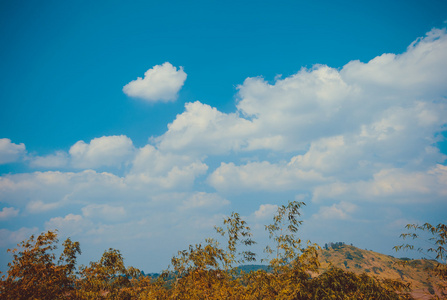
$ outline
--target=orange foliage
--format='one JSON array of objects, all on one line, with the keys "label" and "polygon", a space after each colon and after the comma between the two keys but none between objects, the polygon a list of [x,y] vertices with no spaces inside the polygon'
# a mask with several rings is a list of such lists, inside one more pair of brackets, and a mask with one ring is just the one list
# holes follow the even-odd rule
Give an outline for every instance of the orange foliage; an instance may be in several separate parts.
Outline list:
[{"label": "orange foliage", "polygon": [[125,267],[121,253],[115,249],[106,250],[98,262],[92,262],[87,266],[80,266],[76,271],[76,255],[81,253],[78,243],[68,239],[63,243],[64,249],[57,263],[54,252],[57,242],[57,234],[53,231],[43,233],[35,239],[34,236],[18,245],[22,250],[13,249],[13,261],[9,265],[8,276],[3,277],[0,286],[0,299],[7,299],[251,299],[412,299],[405,291],[409,288],[400,282],[387,280],[381,281],[365,274],[359,276],[335,267],[315,278],[311,278],[310,274],[319,270],[318,252],[318,246],[309,242],[304,247],[296,236],[299,225],[299,208],[305,203],[291,202],[286,206],[279,207],[271,225],[265,226],[273,244],[266,247],[266,252],[273,257],[269,261],[270,271],[259,270],[245,273],[236,268],[241,263],[255,261],[255,254],[246,249],[255,243],[251,238],[250,229],[236,212],[224,220],[224,228],[216,227],[217,232],[227,239],[226,247],[222,248],[216,240],[206,239],[205,244],[190,245],[188,250],[179,251],[177,256],[172,259],[172,270],[165,272],[156,279],[142,275],[140,271],[132,267]]}]

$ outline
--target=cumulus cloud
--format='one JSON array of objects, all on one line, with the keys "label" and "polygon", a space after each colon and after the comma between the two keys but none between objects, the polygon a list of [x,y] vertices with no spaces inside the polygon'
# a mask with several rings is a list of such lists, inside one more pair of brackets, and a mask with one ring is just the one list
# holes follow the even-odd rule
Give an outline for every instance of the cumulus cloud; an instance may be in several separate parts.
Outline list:
[{"label": "cumulus cloud", "polygon": [[230,204],[230,202],[217,194],[213,193],[212,194],[204,192],[196,192],[189,197],[183,201],[182,209],[196,209],[200,208],[215,209],[221,208],[223,206]]},{"label": "cumulus cloud", "polygon": [[207,171],[208,166],[200,161],[189,156],[161,152],[151,145],[148,145],[138,150],[129,173],[126,177],[126,181],[130,184],[137,186],[150,186],[157,189],[178,189],[191,187],[196,177],[203,174]]},{"label": "cumulus cloud", "polygon": [[10,139],[6,138],[2,138],[1,140],[0,138],[0,164],[4,164],[18,161],[26,152],[25,146],[23,143],[17,144],[12,143]]},{"label": "cumulus cloud", "polygon": [[144,78],[138,77],[136,80],[132,81],[123,87],[123,91],[126,95],[143,99],[150,102],[163,101],[161,102],[173,101],[177,99],[179,90],[181,89],[187,76],[182,67],[178,70],[168,62],[161,65],[157,65],[145,72]]},{"label": "cumulus cloud", "polygon": [[100,173],[90,170],[86,170],[81,172],[65,172],[53,171],[3,175],[0,179],[0,202],[7,203],[20,207],[26,207],[27,211],[37,213],[46,211],[62,207],[67,204],[86,203],[90,201],[104,201],[116,199],[120,197],[124,197],[129,188],[126,185],[123,178],[106,172]]},{"label": "cumulus cloud", "polygon": [[[343,78],[349,83],[355,84],[371,92],[381,95],[386,93],[389,97],[398,94],[400,99],[404,95],[414,97],[436,97],[445,92],[447,88],[445,85],[446,79],[447,57],[446,49],[447,43],[447,39],[446,28],[443,29],[434,29],[427,33],[425,37],[416,39],[407,49],[404,53],[399,55],[393,54],[384,54],[375,58],[367,63],[363,63],[359,61],[352,61],[345,66],[341,72]],[[399,99],[391,99],[394,101]]]},{"label": "cumulus cloud", "polygon": [[223,163],[209,176],[208,181],[213,187],[220,191],[226,191],[231,192],[245,190],[266,190],[275,191],[294,190],[306,187],[307,188],[327,180],[317,172],[313,171],[304,171],[294,167],[292,163],[283,163],[275,164],[267,161],[261,162],[252,162],[238,166],[233,163]]},{"label": "cumulus cloud", "polygon": [[[382,55],[367,63],[349,62],[341,71],[319,64],[310,69],[304,69],[285,79],[276,79],[273,85],[261,78],[249,78],[239,87],[237,113],[225,114],[199,103],[188,104],[184,113],[177,116],[166,134],[156,139],[161,149],[194,149],[198,152],[220,154],[236,151],[248,151],[262,149],[292,153],[303,152],[291,158],[289,163],[256,162],[238,166],[233,163],[224,163],[209,176],[209,183],[218,190],[252,189],[278,190],[300,188],[303,182],[331,182],[336,178],[340,181],[367,180],[384,169],[403,168],[409,172],[423,172],[434,165],[444,162],[447,158],[436,146],[447,123],[447,105],[445,101],[447,74],[447,35],[445,30],[434,30],[410,45],[405,53],[398,55]],[[391,74],[383,81],[385,71]]]},{"label": "cumulus cloud", "polygon": [[120,206],[113,206],[106,204],[92,204],[82,208],[82,212],[84,217],[93,219],[97,218],[104,219],[108,221],[118,221],[126,216],[126,211],[124,207]]},{"label": "cumulus cloud", "polygon": [[72,146],[69,151],[72,161],[72,165],[77,168],[95,168],[103,166],[111,166],[118,167],[132,158],[134,151],[134,147],[131,139],[123,135],[118,136],[105,136],[92,139],[88,144],[83,141],[79,141]]},{"label": "cumulus cloud", "polygon": [[196,101],[197,102],[185,104],[185,112],[177,116],[175,120],[168,126],[168,131],[154,140],[160,150],[171,151],[187,151],[203,155],[216,154],[223,154],[227,153],[231,150],[238,150],[246,146],[245,138],[254,133],[254,128],[251,122],[240,117],[237,113],[225,114],[210,106]]},{"label": "cumulus cloud", "polygon": [[254,215],[256,219],[260,219],[262,220],[264,219],[273,217],[273,215],[277,212],[278,208],[278,206],[274,204],[262,204],[258,207],[260,208],[254,212]]},{"label": "cumulus cloud", "polygon": [[52,154],[45,156],[38,156],[31,158],[30,165],[31,167],[40,168],[57,168],[64,167],[68,164],[69,158],[66,152],[62,151],[58,151],[54,153],[56,154]]},{"label": "cumulus cloud", "polygon": [[314,218],[319,219],[339,219],[344,220],[349,219],[353,216],[350,215],[355,212],[357,208],[357,206],[351,203],[345,202],[341,202],[337,204],[333,204],[332,206],[321,206],[318,213],[313,215]]},{"label": "cumulus cloud", "polygon": [[30,235],[35,235],[38,231],[37,227],[30,228],[24,227],[23,227],[15,231],[13,231],[6,229],[0,229],[0,247],[4,247],[15,246],[20,242],[29,239]]},{"label": "cumulus cloud", "polygon": [[[199,237],[205,225],[211,227],[222,220],[221,211],[229,205],[235,194],[255,191],[262,193],[262,203],[248,218],[260,225],[278,209],[268,192],[273,191],[275,196],[296,194],[313,200],[311,221],[324,227],[336,223],[356,222],[354,215],[370,213],[364,206],[377,208],[372,216],[360,217],[370,221],[396,218],[393,210],[386,216],[379,216],[390,204],[409,203],[413,205],[445,202],[447,182],[446,156],[440,152],[437,145],[447,124],[447,33],[443,30],[433,30],[424,37],[417,40],[402,54],[384,54],[368,62],[351,61],[340,70],[321,65],[299,71],[291,76],[269,82],[261,77],[247,78],[238,88],[236,110],[228,114],[198,101],[186,104],[184,110],[169,124],[166,133],[151,139],[152,144],[137,149],[127,136],[103,136],[87,142],[80,141],[73,145],[68,153],[59,152],[46,156],[30,157],[30,166],[42,168],[74,167],[76,172],[40,172],[17,174],[5,174],[0,177],[0,202],[7,206],[0,213],[0,218],[15,217],[20,212],[32,214],[33,218],[45,218],[47,228],[62,228],[66,233],[92,237],[92,242],[143,238],[175,244],[188,237]],[[130,96],[144,98],[150,101],[174,101],[187,75],[166,63],[147,71],[144,77],[130,83],[123,89]],[[26,153],[25,146],[14,144],[7,138],[0,141],[0,162],[14,162]],[[11,242],[18,234],[0,229],[0,236]],[[107,172],[81,169],[106,168]],[[228,200],[220,194],[227,193]],[[25,228],[21,232],[33,232]]]},{"label": "cumulus cloud", "polygon": [[19,212],[19,210],[14,208],[15,207],[4,207],[0,212],[0,221],[3,220],[4,220],[17,216]]},{"label": "cumulus cloud", "polygon": [[[251,151],[261,149],[286,152],[306,151],[311,147],[313,151],[320,147],[314,143],[336,139],[346,145],[339,147],[341,156],[352,151],[355,158],[367,162],[374,157],[391,161],[398,156],[407,161],[424,161],[426,154],[431,162],[442,162],[443,156],[428,154],[426,150],[433,145],[447,122],[447,107],[445,102],[447,74],[447,35],[445,31],[435,29],[409,46],[405,53],[398,55],[385,54],[365,63],[354,61],[349,63],[340,70],[317,64],[312,69],[302,69],[295,74],[283,79],[276,78],[272,85],[261,77],[247,78],[238,88],[237,112],[223,113],[205,104],[198,102],[186,104],[185,111],[170,124],[166,133],[154,139],[160,150],[167,151],[193,151],[202,155],[227,154],[233,151]],[[309,162],[315,153],[304,158]],[[359,157],[365,150],[367,159]]]},{"label": "cumulus cloud", "polygon": [[63,201],[61,201],[46,203],[40,200],[31,200],[26,206],[26,210],[31,213],[40,213],[56,209],[63,205]]},{"label": "cumulus cloud", "polygon": [[81,215],[69,214],[64,217],[55,217],[50,219],[49,221],[45,222],[45,226],[46,230],[53,230],[57,229],[60,235],[65,237],[74,236],[84,231],[92,226],[92,223],[87,221]]},{"label": "cumulus cloud", "polygon": [[371,180],[362,180],[350,182],[342,182],[338,181],[327,185],[322,185],[315,188],[312,201],[316,202],[343,199],[356,201],[383,202],[389,201],[398,202],[418,202],[422,203],[444,201],[447,194],[447,166],[440,165],[431,168],[427,171],[409,171],[397,168],[381,170],[375,174]]},{"label": "cumulus cloud", "polygon": [[130,199],[134,202],[147,201],[151,197],[165,191],[177,191],[190,190],[197,176],[204,174],[208,168],[206,164],[180,156],[163,155],[150,146],[141,149],[136,159],[138,163],[130,173],[122,177],[106,172],[98,172],[91,170],[85,170],[81,172],[67,172],[53,171],[2,175],[0,179],[0,202],[25,208],[27,212],[35,214],[54,210],[65,207],[67,205],[83,204],[85,216],[90,216],[95,213],[103,216],[112,212],[124,216],[125,212],[118,206],[107,204],[113,202],[121,202],[125,199]]}]

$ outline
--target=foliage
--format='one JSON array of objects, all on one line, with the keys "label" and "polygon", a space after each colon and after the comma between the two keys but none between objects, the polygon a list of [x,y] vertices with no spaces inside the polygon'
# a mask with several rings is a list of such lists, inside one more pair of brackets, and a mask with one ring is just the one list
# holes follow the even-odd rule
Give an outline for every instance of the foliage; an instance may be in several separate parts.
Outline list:
[{"label": "foliage", "polygon": [[111,249],[105,251],[99,262],[90,262],[90,266],[81,266],[79,273],[80,276],[76,283],[77,287],[77,290],[82,292],[77,294],[78,298],[85,299],[130,299],[131,295],[130,289],[132,286],[132,279],[138,277],[141,272],[133,267],[125,268],[123,258],[119,250],[109,248]]},{"label": "foliage", "polygon": [[410,295],[405,292],[409,290],[409,286],[400,282],[391,280],[379,280],[364,273],[360,275],[337,268],[331,268],[331,269],[317,277],[312,281],[309,289],[313,299],[412,299]]},{"label": "foliage", "polygon": [[287,206],[283,205],[278,207],[277,214],[273,217],[274,223],[266,226],[265,227],[269,234],[269,238],[274,240],[275,247],[266,246],[265,251],[268,254],[276,254],[276,258],[272,259],[269,263],[274,266],[284,265],[295,259],[297,255],[296,251],[299,247],[302,241],[294,235],[298,231],[298,227],[302,224],[302,221],[297,219],[300,215],[299,208],[305,204],[302,202],[292,201],[294,202],[289,202]]},{"label": "foliage", "polygon": [[256,261],[255,254],[253,252],[246,250],[242,252],[238,253],[236,251],[238,244],[242,244],[244,246],[250,246],[257,243],[251,239],[252,235],[250,227],[247,226],[245,221],[241,219],[239,214],[233,212],[230,217],[224,219],[224,225],[226,225],[226,230],[220,227],[215,227],[216,231],[223,236],[228,236],[228,243],[226,256],[227,260],[225,264],[226,267],[233,267],[233,264],[236,263],[241,264],[247,262],[252,262]]},{"label": "foliage", "polygon": [[9,249],[8,252],[13,252],[13,261],[7,264],[9,268],[7,277],[3,276],[0,287],[0,294],[2,299],[68,299],[74,297],[76,254],[81,253],[79,243],[68,239],[63,243],[64,249],[57,262],[54,252],[57,248],[57,233],[54,231],[48,231],[47,233],[43,233],[36,238],[32,235],[27,241],[24,241],[17,245],[20,249]]},{"label": "foliage", "polygon": [[8,277],[1,280],[0,299],[176,299],[411,299],[406,292],[407,286],[399,282],[388,280],[379,280],[365,274],[359,275],[336,268],[332,268],[314,278],[310,274],[317,274],[319,266],[318,253],[319,249],[318,245],[307,242],[305,246],[297,236],[298,228],[301,223],[299,210],[304,203],[295,201],[279,207],[272,224],[265,226],[272,244],[266,246],[266,252],[270,256],[269,267],[258,268],[245,272],[240,268],[236,268],[238,264],[255,261],[255,254],[248,249],[254,243],[250,229],[238,213],[233,213],[223,221],[223,227],[216,227],[216,231],[227,240],[224,248],[215,239],[206,239],[204,244],[191,245],[171,259],[172,270],[163,272],[157,279],[153,278],[132,267],[125,267],[123,257],[119,250],[113,249],[106,250],[99,261],[81,267],[76,272],[76,254],[80,253],[79,243],[67,239],[63,244],[64,249],[56,264],[54,252],[56,248],[57,236],[56,232],[50,231],[20,244],[21,251],[14,249],[14,260],[9,265]]},{"label": "foliage", "polygon": [[219,227],[215,227],[216,231],[223,237],[227,237],[228,240],[226,249],[222,249],[217,241],[213,239],[206,239],[205,247],[200,244],[194,246],[190,245],[188,250],[179,251],[178,256],[173,258],[171,261],[176,277],[173,290],[173,295],[175,298],[200,299],[231,299],[242,287],[238,279],[233,277],[238,272],[233,268],[235,263],[241,263],[255,261],[255,254],[250,251],[237,252],[237,245],[250,246],[256,243],[251,238],[250,229],[237,213],[232,213],[230,217],[224,219],[225,229]]},{"label": "foliage", "polygon": [[[415,249],[414,245],[410,244],[404,244],[393,247],[396,251],[405,250],[415,250],[423,254],[428,257],[437,261],[436,267],[429,269],[429,273],[441,280],[437,286],[440,292],[441,296],[446,297],[447,295],[447,253],[446,249],[447,237],[447,225],[441,223],[435,226],[428,223],[422,225],[414,224],[407,224],[405,227],[409,232],[401,234],[401,238],[405,239],[410,238],[414,240],[420,238],[420,233],[427,233],[431,236],[426,241],[430,245],[428,248],[420,247]],[[434,299],[439,299],[438,295],[434,295]],[[409,263],[405,259],[402,263],[403,264]]]}]

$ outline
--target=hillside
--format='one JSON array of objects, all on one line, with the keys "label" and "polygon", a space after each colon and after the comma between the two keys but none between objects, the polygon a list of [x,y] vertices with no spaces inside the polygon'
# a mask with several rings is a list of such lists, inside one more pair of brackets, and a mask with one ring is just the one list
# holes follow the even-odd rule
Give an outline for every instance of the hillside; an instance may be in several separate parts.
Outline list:
[{"label": "hillside", "polygon": [[[321,272],[327,270],[331,265],[342,268],[355,273],[360,274],[364,272],[382,279],[386,278],[400,280],[411,284],[412,294],[416,299],[429,299],[431,294],[437,290],[436,287],[437,279],[430,276],[426,269],[434,267],[436,262],[429,260],[424,260],[420,259],[416,260],[401,259],[379,253],[373,251],[365,250],[349,245],[338,245],[334,247],[329,247],[320,251]],[[407,261],[406,266],[402,265],[403,261]]]},{"label": "hillside", "polygon": [[[368,273],[368,275],[383,279],[391,279],[398,280],[411,284],[412,292],[412,296],[416,299],[430,299],[437,290],[436,286],[438,279],[433,277],[427,272],[426,268],[433,268],[437,263],[430,260],[416,259],[412,260],[404,258],[397,258],[372,251],[358,248],[354,246],[338,243],[332,247],[319,251],[319,257],[321,265],[319,274],[311,274],[312,277],[317,276],[327,270],[332,266],[338,267],[357,274]],[[266,270],[270,269],[264,265],[246,265],[238,267],[245,272],[254,271],[260,269]]]}]

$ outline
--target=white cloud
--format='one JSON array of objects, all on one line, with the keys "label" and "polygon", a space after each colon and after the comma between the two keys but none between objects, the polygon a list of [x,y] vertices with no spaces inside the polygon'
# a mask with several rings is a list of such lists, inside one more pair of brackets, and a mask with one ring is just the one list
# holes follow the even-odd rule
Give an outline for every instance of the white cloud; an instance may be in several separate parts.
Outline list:
[{"label": "white cloud", "polygon": [[0,212],[0,220],[4,220],[17,216],[19,212],[19,209],[16,209],[12,207],[4,207]]},{"label": "white cloud", "polygon": [[38,231],[37,227],[30,228],[24,227],[23,227],[15,231],[13,231],[6,229],[0,229],[0,247],[14,247],[20,242],[29,239],[31,235],[35,235]]},{"label": "white cloud", "polygon": [[[136,203],[146,201],[153,196],[166,191],[179,191],[190,190],[197,176],[205,173],[208,168],[206,164],[182,156],[170,155],[163,155],[150,146],[141,149],[137,156],[135,169],[131,169],[130,173],[122,177],[106,172],[99,173],[92,170],[85,170],[81,172],[65,172],[53,171],[16,174],[8,174],[0,177],[0,202],[7,203],[24,209],[30,213],[40,213],[60,209],[69,205],[80,205],[87,206],[86,215],[95,208],[97,213],[107,211],[107,206],[102,206],[108,203],[110,210],[123,205],[112,205],[113,202],[121,202],[125,199],[130,199]],[[86,205],[97,205],[90,207]]]},{"label": "white cloud", "polygon": [[10,139],[6,138],[2,138],[1,140],[0,138],[0,164],[4,164],[18,161],[22,156],[26,154],[26,151],[25,146],[23,143],[17,144],[12,143]]},{"label": "white cloud", "polygon": [[165,151],[177,151],[197,153],[201,155],[219,154],[223,154],[227,153],[231,150],[238,150],[246,146],[245,139],[255,132],[251,122],[239,117],[237,113],[229,114],[225,114],[210,106],[196,101],[197,102],[185,104],[185,112],[177,116],[175,120],[168,126],[168,131],[161,136],[155,139],[159,149]]},{"label": "white cloud", "polygon": [[167,174],[174,167],[181,167],[189,165],[194,162],[201,162],[189,156],[185,155],[174,154],[167,152],[160,151],[151,145],[146,145],[138,150],[132,163],[131,173],[149,173],[154,176]]},{"label": "white cloud", "polygon": [[[425,37],[419,38],[415,41],[407,48],[406,52],[400,55],[390,54],[384,54],[375,58],[366,64],[358,61],[352,61],[345,66],[341,72],[343,78],[348,82],[359,86],[375,94],[381,95],[388,94],[388,99],[393,102],[396,100],[404,100],[402,96],[409,96],[413,98],[424,97],[436,97],[446,92],[447,88],[445,84],[446,80],[447,58],[447,39],[446,28],[442,29],[434,29],[427,33]],[[390,96],[395,96],[399,96],[395,99],[390,98]]]},{"label": "white cloud", "polygon": [[53,230],[57,229],[60,236],[66,237],[73,236],[77,235],[91,227],[92,223],[86,220],[80,215],[69,214],[64,217],[55,217],[50,219],[49,221],[45,222],[45,226],[46,230]]},{"label": "white cloud", "polygon": [[99,219],[104,219],[108,221],[118,221],[126,217],[126,211],[124,207],[120,206],[111,206],[107,204],[92,204],[82,208],[82,212],[84,217],[92,219],[101,218]]},{"label": "white cloud", "polygon": [[274,84],[270,84],[262,78],[248,78],[238,87],[240,100],[237,106],[239,112],[245,116],[250,117],[260,136],[255,138],[249,137],[247,149],[251,150],[258,149],[267,149],[289,151],[302,150],[312,139],[338,134],[351,127],[356,118],[345,118],[359,96],[359,89],[345,83],[337,70],[321,65],[316,65],[311,70],[303,69],[291,76],[284,79],[277,79]]},{"label": "white cloud", "polygon": [[37,213],[63,207],[67,204],[86,203],[90,201],[106,201],[124,197],[129,188],[124,182],[124,178],[108,173],[100,173],[90,170],[86,170],[78,173],[70,172],[54,172],[54,171],[4,175],[0,177],[0,201],[4,203],[9,203],[15,206],[22,207],[26,207],[27,211]]},{"label": "white cloud", "polygon": [[363,180],[351,182],[337,182],[327,185],[323,185],[315,188],[312,201],[316,202],[340,199],[360,202],[364,201],[381,202],[381,203],[389,201],[404,203],[413,202],[422,203],[444,201],[447,194],[447,166],[438,165],[431,168],[427,171],[407,171],[403,169],[384,169],[375,174],[371,180]]},{"label": "white cloud", "polygon": [[304,171],[297,168],[290,163],[283,163],[273,164],[266,161],[261,162],[253,162],[238,166],[233,163],[223,163],[209,176],[208,181],[213,187],[220,191],[225,191],[230,192],[246,190],[271,190],[275,191],[294,190],[302,188],[308,188],[322,182],[327,180],[320,174],[312,170],[308,171]]},{"label": "white cloud", "polygon": [[26,206],[26,210],[31,213],[40,213],[56,209],[63,205],[62,201],[55,202],[49,203],[44,203],[43,201],[39,200],[31,200]]},{"label": "white cloud", "polygon": [[[43,157],[30,157],[30,166],[47,168],[72,167],[82,170],[78,172],[40,172],[17,174],[5,174],[0,177],[0,202],[9,206],[0,211],[0,218],[12,217],[20,212],[33,213],[32,217],[48,228],[61,227],[66,234],[76,234],[91,243],[105,241],[126,247],[147,237],[147,244],[163,244],[166,249],[178,249],[179,243],[201,238],[206,226],[218,225],[230,199],[235,207],[247,209],[249,198],[242,205],[235,194],[255,191],[261,194],[262,204],[247,217],[255,223],[257,230],[263,231],[261,224],[278,209],[272,197],[300,193],[297,200],[313,199],[311,223],[320,224],[323,233],[330,224],[341,223],[380,222],[379,218],[390,220],[394,218],[394,211],[385,216],[379,215],[392,205],[407,204],[416,205],[428,203],[444,204],[447,193],[447,167],[442,165],[446,158],[437,147],[438,138],[447,125],[447,67],[447,35],[444,30],[434,30],[414,43],[401,55],[385,54],[365,63],[355,61],[338,70],[320,64],[283,79],[276,78],[272,84],[260,77],[247,79],[238,88],[237,111],[227,114],[200,102],[186,103],[184,111],[173,120],[164,134],[151,140],[155,144],[136,149],[127,136],[103,136],[87,142],[80,141],[71,147],[69,153],[59,152]],[[186,77],[182,69],[178,71],[168,63],[149,70],[144,77],[126,86],[130,91],[136,86],[140,96],[152,100],[174,100]],[[0,141],[0,162],[15,162],[26,153],[25,146],[13,144],[8,138]],[[151,88],[164,84],[152,85],[170,69],[177,79],[164,80],[178,83],[177,87],[144,94],[146,83]],[[20,235],[0,229],[0,236],[10,242]],[[205,175],[217,162],[217,166],[204,182]],[[106,172],[82,169],[107,167]],[[365,215],[370,212],[365,207],[374,208],[373,216]],[[216,189],[216,193],[209,192],[210,185]],[[38,231],[24,228],[22,232]],[[227,192],[228,200],[220,195]],[[339,230],[333,226],[329,232]],[[354,215],[364,214],[355,220]]]},{"label": "white cloud", "polygon": [[208,168],[206,164],[196,162],[190,164],[182,167],[175,166],[165,174],[161,175],[161,174],[155,176],[151,174],[150,169],[148,172],[136,173],[131,173],[126,176],[126,183],[133,185],[140,188],[146,186],[151,186],[152,188],[157,190],[162,189],[174,190],[181,189],[186,189],[191,188],[192,185],[197,176],[204,174]]},{"label": "white cloud", "polygon": [[123,87],[123,92],[127,95],[133,97],[141,98],[150,102],[162,101],[164,102],[176,100],[178,96],[177,94],[182,87],[187,76],[182,67],[178,70],[168,62],[161,65],[157,65],[145,72],[144,78],[138,77],[136,80],[132,81]]},{"label": "white cloud", "polygon": [[405,108],[391,108],[385,111],[369,124],[362,125],[357,132],[325,138],[317,139],[311,142],[309,150],[305,154],[294,157],[292,161],[297,167],[307,171],[311,169],[327,176],[335,176],[339,179],[369,178],[375,173],[384,168],[389,168],[397,165],[401,167],[404,166],[411,169],[423,169],[434,164],[442,162],[447,158],[433,145],[437,140],[435,135],[447,120],[443,115],[447,111],[442,107],[418,102]]},{"label": "white cloud", "polygon": [[57,168],[64,167],[68,164],[69,158],[66,152],[60,151],[58,151],[54,153],[56,154],[52,154],[45,156],[39,156],[31,158],[30,166],[33,167],[37,168],[41,167],[46,168]]},{"label": "white cloud", "polygon": [[[355,61],[347,64],[340,71],[323,65],[316,65],[310,69],[303,69],[291,76],[283,79],[276,78],[272,85],[260,77],[248,78],[239,87],[236,113],[223,113],[205,104],[198,102],[186,104],[185,111],[170,124],[167,132],[154,140],[161,151],[191,151],[198,155],[228,154],[232,151],[250,151],[260,149],[290,152],[305,151],[320,141],[336,138],[342,139],[346,146],[339,146],[340,154],[348,157],[351,150],[353,155],[351,164],[368,163],[370,159],[391,161],[398,156],[404,161],[426,161],[426,149],[436,142],[436,137],[447,123],[447,106],[443,99],[447,92],[447,36],[444,30],[433,30],[410,46],[405,53],[398,55],[385,54],[366,63]],[[442,162],[443,158],[439,155],[428,155],[430,163]],[[307,164],[313,159],[307,156]],[[365,151],[367,157],[361,157]],[[336,171],[333,163],[331,169]]]},{"label": "white cloud", "polygon": [[262,220],[268,218],[272,218],[275,213],[277,213],[278,207],[277,205],[271,204],[262,204],[258,207],[260,208],[254,212],[254,215],[256,219],[260,219]]},{"label": "white cloud", "polygon": [[314,218],[319,219],[339,219],[343,220],[350,219],[352,218],[351,214],[355,212],[357,210],[357,206],[351,203],[341,201],[339,204],[334,204],[331,206],[321,206],[318,213],[313,215]]},{"label": "white cloud", "polygon": [[132,159],[134,152],[134,147],[132,141],[127,136],[121,135],[119,136],[105,136],[92,139],[89,144],[88,144],[83,141],[79,141],[72,146],[69,151],[72,159],[72,165],[77,168],[95,168],[103,166],[111,166],[118,167]]},{"label": "white cloud", "polygon": [[196,209],[201,208],[214,209],[218,209],[231,203],[217,194],[213,193],[213,194],[202,192],[196,192],[189,197],[183,201],[182,209]]},{"label": "white cloud", "polygon": [[[189,108],[171,124],[182,123],[181,130],[170,130],[158,140],[160,147],[173,148],[177,136],[182,148],[199,147],[213,153],[227,153],[231,150],[245,150],[267,149],[292,152],[306,150],[303,154],[294,156],[289,164],[265,162],[237,166],[233,163],[224,163],[208,177],[210,184],[219,190],[263,189],[268,190],[294,189],[302,187],[302,183],[332,181],[336,178],[341,182],[361,179],[366,180],[383,170],[398,167],[410,171],[423,171],[438,163],[443,163],[446,158],[435,145],[447,123],[447,106],[445,102],[447,74],[447,36],[444,30],[433,30],[425,37],[412,44],[403,54],[386,58],[379,57],[365,64],[354,62],[346,65],[340,72],[326,66],[318,65],[309,70],[303,69],[296,74],[284,79],[277,79],[273,85],[260,78],[248,78],[239,88],[238,114],[232,114],[233,121],[229,121],[230,115],[215,111],[212,119],[204,123],[200,132],[192,135],[192,118],[185,118],[189,113]],[[239,125],[236,134],[232,134],[231,126],[210,125],[221,119]],[[391,88],[381,86],[382,68],[394,74],[385,81]],[[223,138],[213,140],[217,135]],[[250,119],[242,119],[239,114]],[[220,129],[228,134],[220,134]]]},{"label": "white cloud", "polygon": [[203,174],[207,171],[208,166],[200,161],[188,156],[161,152],[151,145],[148,145],[138,150],[129,173],[126,177],[126,182],[133,185],[140,186],[150,186],[156,189],[172,189],[176,190],[180,188],[190,188],[196,177]]}]

